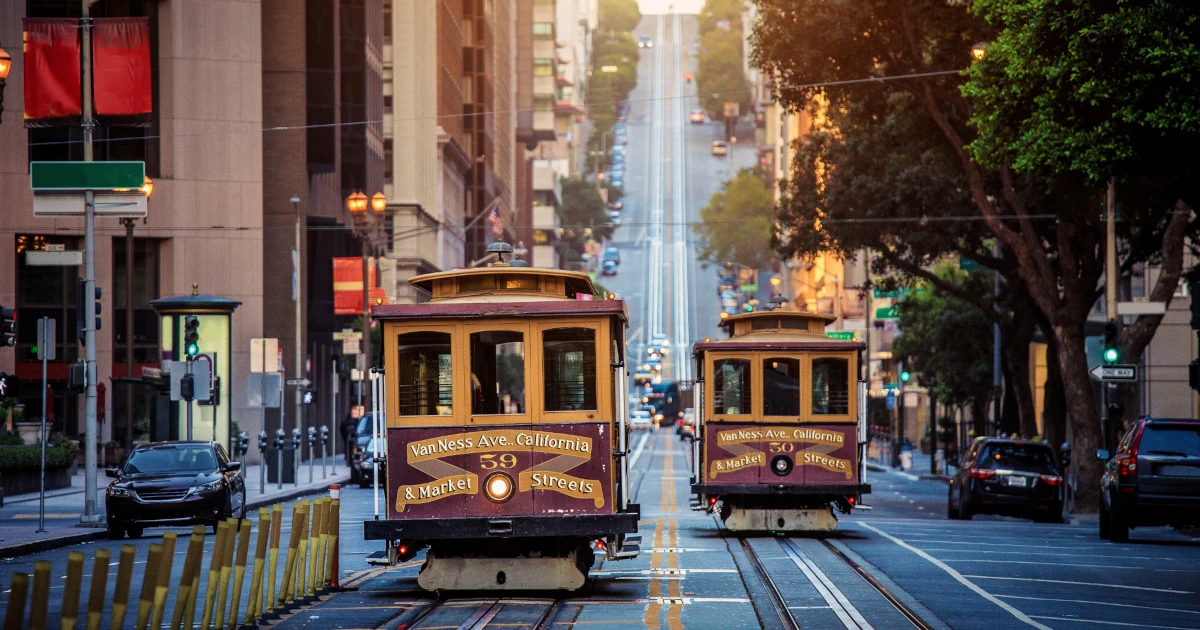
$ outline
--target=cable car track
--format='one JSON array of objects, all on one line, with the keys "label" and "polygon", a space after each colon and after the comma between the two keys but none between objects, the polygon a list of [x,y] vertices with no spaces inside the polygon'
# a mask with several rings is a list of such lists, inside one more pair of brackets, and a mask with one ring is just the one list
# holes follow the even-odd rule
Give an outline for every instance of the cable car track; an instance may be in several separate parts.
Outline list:
[{"label": "cable car track", "polygon": [[771,575],[762,564],[753,548],[746,537],[739,537],[738,540],[756,574],[765,586],[769,596],[771,606],[786,630],[799,630],[801,626],[791,613],[782,594]]},{"label": "cable car track", "polygon": [[[444,628],[453,627],[459,630],[484,630],[511,606],[529,607],[540,606],[541,610],[524,610],[517,613],[518,619],[505,618],[501,625],[505,628],[526,627],[532,630],[545,630],[551,626],[563,603],[563,599],[512,598],[488,599],[454,599],[438,598],[395,628],[406,630],[417,630],[421,628]],[[463,619],[463,610],[454,610],[460,608],[468,608],[472,605],[476,607]]]}]

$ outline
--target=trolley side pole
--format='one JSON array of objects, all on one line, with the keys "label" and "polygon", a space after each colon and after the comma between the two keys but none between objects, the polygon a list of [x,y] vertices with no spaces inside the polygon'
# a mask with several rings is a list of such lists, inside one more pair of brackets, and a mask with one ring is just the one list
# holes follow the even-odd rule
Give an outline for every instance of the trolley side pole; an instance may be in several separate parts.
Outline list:
[{"label": "trolley side pole", "polygon": [[374,368],[370,368],[369,377],[371,388],[372,422],[372,457],[373,479],[374,518],[379,521],[379,472],[378,468],[379,448],[379,416],[378,411],[379,391],[379,376]]},{"label": "trolley side pole", "polygon": [[628,505],[629,485],[628,481],[629,473],[628,460],[627,420],[628,410],[628,396],[626,392],[627,378],[623,357],[613,364],[618,393],[617,415],[619,443],[618,449],[621,454],[620,506],[622,511],[626,510]]}]

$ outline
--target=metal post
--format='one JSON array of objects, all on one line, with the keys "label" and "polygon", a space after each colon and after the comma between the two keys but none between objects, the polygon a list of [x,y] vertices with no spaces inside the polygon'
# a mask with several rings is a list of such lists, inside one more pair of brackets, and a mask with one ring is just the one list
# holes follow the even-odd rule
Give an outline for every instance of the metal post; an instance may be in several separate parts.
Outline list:
[{"label": "metal post", "polygon": [[281,428],[276,430],[276,440],[275,440],[277,464],[277,489],[281,490],[283,487],[283,473],[282,469],[283,463],[283,439],[285,435],[285,431]]},{"label": "metal post", "polygon": [[[85,247],[84,251],[85,287],[84,313],[77,315],[84,318],[86,391],[85,400],[85,505],[80,522],[87,525],[102,523],[97,508],[98,487],[97,482],[97,381],[95,313],[95,211],[94,192],[88,189],[85,193]],[[84,144],[84,161],[93,161],[93,139],[95,122],[93,118],[92,93],[92,60],[90,0],[81,0],[82,60],[81,64],[82,110],[82,125]]]},{"label": "metal post", "polygon": [[905,438],[905,402],[904,381],[900,376],[903,372],[903,360],[897,363],[897,378],[898,394],[896,397],[896,408],[897,428],[893,435],[893,460],[892,465],[897,468],[901,466],[900,454]]},{"label": "metal post", "polygon": [[311,485],[314,481],[314,463],[315,465],[314,454],[315,430],[313,426],[308,426],[308,444],[309,466],[309,482]]},{"label": "metal post", "polygon": [[375,520],[379,520],[379,486],[378,463],[379,454],[378,445],[378,426],[377,403],[378,398],[376,390],[378,384],[375,372],[372,369],[368,368],[367,374],[372,387],[371,395],[372,415],[372,457],[373,479],[374,514]]},{"label": "metal post", "polygon": [[[186,425],[186,433],[188,442],[193,440],[193,397],[188,397],[187,400]],[[190,355],[185,362],[186,366],[186,374],[191,377],[192,374],[192,360]]]},{"label": "metal post", "polygon": [[340,430],[340,423],[337,417],[337,396],[339,392],[339,376],[337,368],[337,361],[333,359],[332,364],[333,364],[330,375],[331,389],[330,399],[331,411],[331,425],[334,429],[332,450],[335,455],[333,466],[333,472],[336,476],[336,450],[339,434],[342,439],[343,446],[346,446],[346,437]]},{"label": "metal post", "polygon": [[[993,389],[994,393],[993,410],[993,425],[989,434],[995,435],[1001,420],[1002,377],[1001,356],[1001,331],[999,323],[994,323],[993,328]],[[999,311],[1000,279],[999,271],[994,271],[993,288],[995,307]]]},{"label": "metal post", "polygon": [[370,274],[369,251],[369,242],[370,232],[365,226],[362,235],[363,281],[363,306],[362,337],[361,344],[364,357],[364,379],[360,384],[360,393],[367,386],[369,372],[373,366],[371,327],[369,295],[370,286],[374,284],[374,279]]},{"label": "metal post", "polygon": [[1106,320],[1114,321],[1118,318],[1117,307],[1117,268],[1115,216],[1115,179],[1110,178],[1107,189],[1105,222],[1106,226]]},{"label": "metal post", "polygon": [[328,475],[328,447],[329,433],[327,424],[321,427],[321,443],[322,465],[322,479],[326,479]]},{"label": "metal post", "polygon": [[865,293],[865,311],[864,315],[865,321],[864,340],[866,348],[862,379],[866,381],[869,390],[872,376],[871,372],[873,315],[873,288],[867,289],[871,283],[871,248],[863,248],[864,262],[864,279],[863,286]]},{"label": "metal post", "polygon": [[39,490],[39,526],[36,533],[45,533],[45,482],[46,440],[47,442],[46,421],[47,397],[47,367],[50,354],[49,350],[56,341],[55,339],[50,339],[51,335],[50,317],[42,317],[42,323],[43,337],[37,341],[42,349],[42,377],[41,388],[42,392],[41,435],[40,483]]},{"label": "metal post", "polygon": [[[295,229],[294,270],[295,275],[293,291],[293,299],[295,303],[295,378],[300,379],[305,378],[304,369],[305,355],[302,351],[302,301],[303,286],[301,270],[301,227],[300,200],[299,196],[292,196],[289,201],[293,204],[296,216]],[[295,427],[300,428],[303,418],[303,388],[298,384],[295,388]],[[294,451],[297,475],[294,480],[298,486],[299,459],[303,451],[297,447]]]},{"label": "metal post", "polygon": [[260,456],[260,496],[265,494],[266,470],[269,453],[268,448],[266,431],[262,430],[259,434]]},{"label": "metal post", "polygon": [[621,511],[626,510],[629,500],[629,482],[628,477],[629,473],[628,462],[629,458],[628,447],[628,397],[626,393],[627,381],[627,374],[624,368],[624,361],[619,361],[612,366],[615,370],[615,380],[617,388],[618,404],[619,449],[622,454],[621,463]]},{"label": "metal post", "polygon": [[931,438],[930,457],[930,474],[938,474],[937,467],[938,432],[937,413],[937,401],[933,392],[934,383],[931,378],[929,388]]},{"label": "metal post", "polygon": [[[126,217],[123,221],[126,228],[125,276],[126,292],[126,309],[125,338],[126,358],[125,363],[127,379],[132,379],[134,370],[134,306],[133,289],[134,241],[134,219]],[[132,380],[126,380],[126,418],[125,445],[128,453],[133,446],[134,403],[133,405],[134,389]]]}]

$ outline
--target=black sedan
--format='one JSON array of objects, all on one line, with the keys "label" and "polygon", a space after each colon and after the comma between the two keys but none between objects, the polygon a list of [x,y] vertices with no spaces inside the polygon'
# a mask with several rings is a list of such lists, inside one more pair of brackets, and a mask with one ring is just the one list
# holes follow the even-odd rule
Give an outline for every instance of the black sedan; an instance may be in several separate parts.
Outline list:
[{"label": "black sedan", "polygon": [[375,479],[374,468],[374,460],[375,449],[378,448],[379,458],[379,483],[381,487],[386,487],[386,444],[378,438],[369,439],[363,444],[356,447],[353,457],[352,474],[362,488],[372,487]]},{"label": "black sedan", "polygon": [[154,442],[136,447],[130,454],[123,467],[110,469],[105,472],[115,480],[107,488],[105,500],[109,538],[120,539],[127,533],[133,538],[139,538],[146,526],[210,525],[215,531],[219,522],[230,517],[244,518],[246,510],[246,490],[240,462],[231,461],[220,442]]},{"label": "black sedan", "polygon": [[978,438],[971,445],[950,483],[948,502],[948,517],[952,519],[969,519],[975,514],[987,513],[1030,518],[1043,522],[1062,522],[1063,478],[1052,451],[1047,445],[1037,442],[991,438]]}]

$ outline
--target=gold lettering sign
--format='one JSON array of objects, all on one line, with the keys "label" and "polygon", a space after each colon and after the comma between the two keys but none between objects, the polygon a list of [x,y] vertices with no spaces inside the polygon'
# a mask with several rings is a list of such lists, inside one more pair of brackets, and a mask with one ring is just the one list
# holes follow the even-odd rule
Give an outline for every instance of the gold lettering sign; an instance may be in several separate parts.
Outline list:
[{"label": "gold lettering sign", "polygon": [[466,474],[449,476],[422,484],[407,485],[398,487],[394,509],[398,512],[403,512],[406,506],[410,504],[422,504],[442,499],[449,496],[478,493],[478,477],[474,474]]},{"label": "gold lettering sign", "polygon": [[596,480],[584,479],[560,473],[530,469],[518,474],[518,489],[522,492],[533,490],[547,490],[557,492],[578,499],[591,499],[597,509],[603,507],[605,502],[600,482]]},{"label": "gold lettering sign", "polygon": [[805,442],[835,446],[842,446],[845,442],[845,433],[823,429],[800,427],[798,428],[745,429],[722,431],[717,433],[718,445],[723,446],[733,444],[740,444],[765,441]]},{"label": "gold lettering sign", "polygon": [[802,454],[802,465],[815,465],[830,471],[843,473],[847,479],[851,478],[853,473],[850,461],[820,453],[807,451]]},{"label": "gold lettering sign", "polygon": [[530,449],[535,452],[590,458],[593,449],[591,438],[551,432],[511,430],[495,430],[491,431],[469,432],[421,440],[408,443],[406,450],[408,463],[412,464],[441,458],[446,456]]},{"label": "gold lettering sign", "polygon": [[766,462],[764,453],[757,451],[751,451],[732,458],[711,461],[709,477],[715,477],[721,473],[731,473],[748,467],[755,466],[761,467],[765,466]]}]

